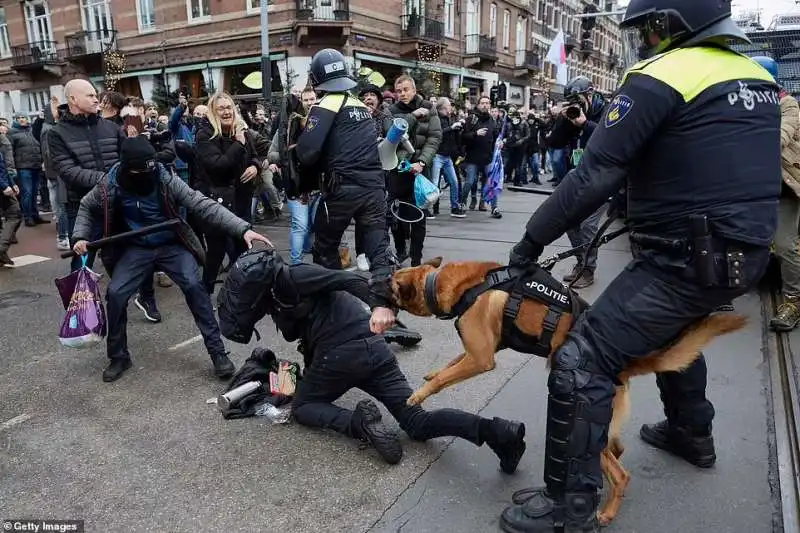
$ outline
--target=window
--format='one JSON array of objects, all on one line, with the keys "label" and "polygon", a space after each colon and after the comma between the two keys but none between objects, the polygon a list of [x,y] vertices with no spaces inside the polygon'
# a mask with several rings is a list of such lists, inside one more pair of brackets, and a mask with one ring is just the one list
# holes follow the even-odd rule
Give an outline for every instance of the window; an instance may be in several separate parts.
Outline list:
[{"label": "window", "polygon": [[37,0],[24,3],[24,10],[28,35],[28,40],[29,44],[34,45],[41,51],[46,52],[54,51],[55,46],[50,19],[50,13],[47,3],[43,0]]},{"label": "window", "polygon": [[187,0],[187,14],[189,22],[196,21],[207,21],[210,17],[210,13],[209,0]]},{"label": "window", "polygon": [[445,37],[454,37],[455,17],[455,13],[454,0],[444,0],[444,11]]},{"label": "window", "polygon": [[27,91],[23,92],[23,97],[22,102],[23,106],[27,104],[27,109],[21,111],[26,112],[34,113],[43,109],[47,106],[49,106],[50,100],[50,94],[49,90],[39,90],[35,91]]},{"label": "window", "polygon": [[510,46],[510,10],[504,10],[503,23],[503,48],[508,50]]},{"label": "window", "polygon": [[94,53],[98,53],[102,52],[111,44],[113,37],[113,25],[108,0],[82,0],[81,5],[81,14],[84,30],[87,32],[84,38],[87,51]]},{"label": "window", "polygon": [[137,18],[139,30],[140,32],[155,31],[155,0],[137,0],[136,4],[137,10]]},{"label": "window", "polygon": [[493,38],[497,36],[497,5],[493,2],[490,7],[490,32],[489,37]]},{"label": "window", "polygon": [[525,51],[527,48],[527,41],[526,37],[527,29],[526,19],[522,16],[518,16],[516,27],[516,49],[519,51]]},{"label": "window", "polygon": [[7,24],[5,14],[5,9],[0,7],[0,57],[10,57],[11,55],[10,42]]}]

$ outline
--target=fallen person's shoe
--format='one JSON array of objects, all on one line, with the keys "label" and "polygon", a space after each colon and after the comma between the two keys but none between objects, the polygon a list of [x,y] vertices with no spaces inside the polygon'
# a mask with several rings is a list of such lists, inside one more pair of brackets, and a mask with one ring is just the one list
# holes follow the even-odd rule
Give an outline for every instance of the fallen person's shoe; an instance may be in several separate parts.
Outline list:
[{"label": "fallen person's shoe", "polygon": [[397,321],[395,326],[386,332],[384,333],[384,337],[387,342],[393,342],[405,347],[410,347],[419,343],[423,339],[420,333],[407,328],[399,321]]},{"label": "fallen person's shoe", "polygon": [[354,437],[367,442],[372,445],[385,461],[390,464],[398,464],[402,458],[403,452],[398,435],[382,423],[382,416],[378,407],[372,400],[366,399],[359,402],[354,410],[351,425]]},{"label": "fallen person's shoe", "polygon": [[523,422],[511,421],[495,417],[492,421],[492,433],[486,441],[486,444],[493,450],[500,460],[500,466],[502,471],[507,474],[513,474],[515,471],[526,449],[526,443],[524,442],[525,430],[525,426]]}]

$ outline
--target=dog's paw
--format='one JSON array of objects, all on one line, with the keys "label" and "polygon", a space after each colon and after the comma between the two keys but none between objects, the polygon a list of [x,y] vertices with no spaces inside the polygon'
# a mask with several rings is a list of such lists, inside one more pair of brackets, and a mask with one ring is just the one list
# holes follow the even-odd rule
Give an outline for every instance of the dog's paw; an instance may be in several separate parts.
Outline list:
[{"label": "dog's paw", "polygon": [[598,511],[597,516],[599,523],[602,527],[606,527],[610,525],[613,520],[613,516],[608,515],[604,512],[602,511]]},{"label": "dog's paw", "polygon": [[411,395],[407,401],[407,405],[411,406],[415,406],[421,404],[424,400],[424,399],[423,395],[419,392],[415,392],[415,393]]},{"label": "dog's paw", "polygon": [[438,370],[434,371],[431,371],[422,378],[426,381],[430,381],[432,380],[438,375],[439,371]]}]

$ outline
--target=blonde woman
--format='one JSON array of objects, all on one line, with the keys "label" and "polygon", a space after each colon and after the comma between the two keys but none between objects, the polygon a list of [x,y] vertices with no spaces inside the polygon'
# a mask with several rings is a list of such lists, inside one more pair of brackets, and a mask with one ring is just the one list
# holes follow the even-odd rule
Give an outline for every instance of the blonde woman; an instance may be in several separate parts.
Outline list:
[{"label": "blonde woman", "polygon": [[[262,165],[257,153],[252,133],[245,130],[233,99],[226,93],[219,93],[209,98],[207,120],[199,123],[196,138],[196,164],[195,171],[199,189],[208,191],[209,197],[217,201],[243,219],[251,222],[251,201],[255,187],[255,178],[260,174]],[[232,260],[244,251],[242,243],[234,241],[222,233],[206,233],[207,252],[203,281],[209,293],[213,292],[215,281],[226,252],[233,251]]]}]

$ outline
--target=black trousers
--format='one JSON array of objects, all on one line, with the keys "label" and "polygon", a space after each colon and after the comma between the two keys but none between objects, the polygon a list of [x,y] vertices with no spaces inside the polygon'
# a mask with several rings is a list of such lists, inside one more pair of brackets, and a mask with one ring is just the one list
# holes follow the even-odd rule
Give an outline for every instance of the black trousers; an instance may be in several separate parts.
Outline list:
[{"label": "black trousers", "polygon": [[293,405],[293,414],[296,420],[303,425],[328,429],[353,437],[351,427],[352,411],[338,406],[332,403],[352,388],[358,388],[382,402],[412,440],[421,441],[443,436],[457,436],[479,445],[479,416],[454,409],[443,409],[428,411],[419,406],[408,406],[406,402],[412,391],[393,354],[382,337],[375,336],[349,342],[317,354],[299,382]]},{"label": "black trousers", "polygon": [[153,249],[131,246],[127,247],[116,264],[106,293],[108,326],[107,347],[108,357],[112,359],[124,359],[130,357],[127,340],[127,306],[130,298],[147,278],[152,278],[153,269],[165,272],[183,292],[188,306],[202,335],[209,354],[225,354],[225,349],[209,295],[201,283],[198,264],[195,258],[184,246],[172,244]]},{"label": "black trousers", "polygon": [[204,265],[202,278],[203,284],[209,294],[213,294],[215,282],[219,273],[225,255],[228,254],[230,262],[235,262],[239,255],[243,253],[246,249],[246,245],[242,239],[234,239],[228,235],[215,231],[206,230],[205,234],[206,244],[206,260]]},{"label": "black trousers", "polygon": [[356,186],[340,185],[336,190],[325,193],[317,208],[314,223],[315,238],[313,248],[314,262],[330,269],[342,269],[338,250],[344,233],[351,221],[355,219],[356,231],[362,249],[370,263],[370,269],[375,280],[388,280],[391,274],[388,253],[388,234],[386,230],[386,207],[385,194],[382,189]]},{"label": "black trousers", "polygon": [[[419,221],[412,223],[403,222],[398,220],[392,215],[387,215],[390,230],[394,239],[397,256],[402,256],[408,251],[413,263],[421,261],[426,233],[426,218],[424,217]],[[406,220],[416,220],[420,215],[419,211],[404,204],[399,204],[397,211],[400,217]],[[390,207],[395,199],[415,205],[415,199],[412,192],[410,195],[396,198],[390,195],[386,204]],[[410,240],[410,246],[407,248],[407,240]]]},{"label": "black trousers", "polygon": [[[757,283],[766,267],[769,257],[768,249],[741,246],[744,257],[739,286],[728,288],[727,283],[711,287],[700,286],[695,280],[699,278],[691,266],[677,267],[677,259],[638,255],[611,283],[590,308],[579,317],[566,340],[555,353],[548,383],[549,388],[545,480],[554,495],[563,491],[593,491],[602,485],[600,454],[606,445],[617,375],[633,361],[667,347],[681,336],[685,329],[714,311],[718,307],[743,294]],[[681,373],[671,372],[658,375],[657,380],[669,422],[701,435],[709,433],[715,409],[705,396],[707,372],[705,359],[701,357],[691,366]],[[718,279],[727,280],[727,265],[724,252],[715,253]]]},{"label": "black trousers", "polygon": [[0,232],[0,253],[7,252],[10,246],[10,242],[20,226],[22,221],[21,208],[19,203],[16,197],[10,197],[3,195],[0,190],[0,216],[6,217],[5,223],[0,226],[3,229]]}]

